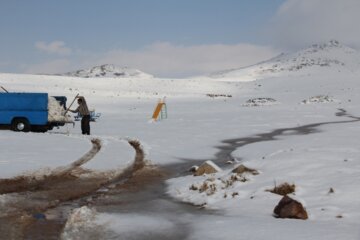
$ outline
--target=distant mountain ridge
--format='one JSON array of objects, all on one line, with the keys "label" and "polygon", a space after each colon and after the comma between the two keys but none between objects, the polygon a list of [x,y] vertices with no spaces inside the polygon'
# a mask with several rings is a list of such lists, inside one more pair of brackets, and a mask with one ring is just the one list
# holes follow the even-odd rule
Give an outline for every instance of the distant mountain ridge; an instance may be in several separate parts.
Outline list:
[{"label": "distant mountain ridge", "polygon": [[73,72],[69,72],[64,74],[60,74],[58,75],[67,76],[77,77],[88,78],[152,78],[153,76],[149,74],[143,72],[137,69],[130,68],[126,67],[118,67],[112,64],[106,64],[98,66],[82,70],[78,70]]},{"label": "distant mountain ridge", "polygon": [[320,44],[315,44],[307,48],[294,53],[286,54],[281,54],[274,58],[247,67],[222,71],[214,73],[209,76],[212,78],[235,78],[239,80],[248,81],[270,77],[283,76],[281,75],[310,74],[315,72],[320,73],[326,70],[338,72],[356,72],[360,71],[360,53],[356,50],[346,46],[335,40],[332,40],[328,42]]}]

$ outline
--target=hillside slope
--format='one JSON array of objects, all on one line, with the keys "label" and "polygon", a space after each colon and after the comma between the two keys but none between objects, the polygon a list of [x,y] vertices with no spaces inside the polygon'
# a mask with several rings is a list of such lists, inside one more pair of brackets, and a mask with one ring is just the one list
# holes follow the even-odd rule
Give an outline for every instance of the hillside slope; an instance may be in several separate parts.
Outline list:
[{"label": "hillside slope", "polygon": [[294,53],[286,54],[282,54],[272,59],[247,67],[227,70],[215,73],[210,75],[211,78],[238,81],[250,81],[272,77],[293,76],[298,76],[335,73],[355,73],[360,71],[360,53],[356,50],[341,44],[337,40],[333,40],[326,43],[320,44],[315,44],[310,47]]},{"label": "hillside slope", "polygon": [[118,67],[114,65],[110,64],[105,64],[103,65],[97,66],[90,68],[82,70],[78,70],[73,72],[69,72],[64,74],[60,74],[60,75],[65,76],[80,77],[85,78],[92,78],[96,77],[107,78],[127,78],[131,77],[138,78],[152,78],[153,76],[149,74],[143,72],[137,69],[130,68],[126,67]]}]

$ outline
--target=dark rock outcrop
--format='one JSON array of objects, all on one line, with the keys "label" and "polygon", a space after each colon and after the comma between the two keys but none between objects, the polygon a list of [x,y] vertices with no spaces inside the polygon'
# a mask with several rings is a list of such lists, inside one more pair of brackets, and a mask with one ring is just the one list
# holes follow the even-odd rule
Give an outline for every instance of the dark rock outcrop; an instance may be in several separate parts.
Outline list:
[{"label": "dark rock outcrop", "polygon": [[300,202],[297,201],[291,198],[286,195],[286,196],[283,197],[275,208],[274,211],[274,215],[279,218],[287,218],[300,219],[304,220],[308,219],[308,215],[305,209]]}]

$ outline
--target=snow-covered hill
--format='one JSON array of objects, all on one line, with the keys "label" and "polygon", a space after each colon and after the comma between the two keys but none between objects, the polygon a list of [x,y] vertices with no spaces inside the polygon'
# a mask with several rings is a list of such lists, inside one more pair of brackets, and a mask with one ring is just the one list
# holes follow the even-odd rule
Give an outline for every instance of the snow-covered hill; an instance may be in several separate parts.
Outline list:
[{"label": "snow-covered hill", "polygon": [[66,73],[60,75],[69,76],[87,78],[97,77],[106,78],[126,78],[130,77],[141,78],[152,78],[153,76],[149,74],[143,72],[137,69],[130,68],[126,67],[118,67],[114,65],[110,64],[104,64],[104,65],[92,67],[92,68],[82,70],[78,70],[73,72]]},{"label": "snow-covered hill", "polygon": [[342,44],[335,40],[328,41],[330,42],[319,44],[315,44],[307,48],[294,53],[286,54],[282,54],[272,59],[247,67],[227,70],[215,73],[209,76],[213,78],[240,81],[249,81],[271,77],[292,76],[302,76],[311,74],[348,73],[360,72],[360,53],[356,50]]}]

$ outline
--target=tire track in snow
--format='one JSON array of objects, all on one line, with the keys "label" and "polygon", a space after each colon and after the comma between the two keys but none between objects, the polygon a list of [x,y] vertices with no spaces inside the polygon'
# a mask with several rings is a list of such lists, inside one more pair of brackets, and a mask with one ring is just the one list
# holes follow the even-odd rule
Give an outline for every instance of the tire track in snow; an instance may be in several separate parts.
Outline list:
[{"label": "tire track in snow", "polygon": [[[82,165],[90,161],[101,150],[101,141],[98,139],[91,140],[93,145],[91,149],[80,158],[68,166],[56,168],[48,175],[44,175],[39,178],[32,176],[19,176],[12,179],[5,179],[0,181],[0,194],[14,200],[12,205],[19,205],[10,212],[15,212],[18,207],[26,210],[37,209],[37,211],[58,205],[61,202],[72,200],[90,194],[100,188],[113,182],[117,182],[130,177],[136,172],[142,169],[145,165],[145,154],[143,148],[138,140],[128,140],[128,143],[132,146],[135,151],[134,161],[126,167],[104,171],[99,171],[80,168]],[[48,200],[46,204],[43,201],[38,207],[38,202],[31,204],[31,199],[40,199],[44,198]],[[18,203],[23,202],[22,205]]]},{"label": "tire track in snow", "polygon": [[5,181],[0,181],[0,185],[1,193],[7,192],[7,194],[0,195],[0,231],[3,236],[13,239],[12,236],[20,236],[19,239],[33,235],[35,240],[39,237],[43,237],[44,231],[49,231],[50,235],[57,231],[59,233],[65,223],[60,220],[55,224],[58,228],[51,227],[48,229],[42,224],[38,225],[38,221],[33,217],[39,213],[43,213],[49,209],[55,208],[63,203],[70,202],[92,194],[102,187],[110,184],[114,182],[118,182],[131,177],[138,171],[144,168],[145,164],[145,154],[141,143],[137,140],[127,140],[135,151],[134,161],[128,166],[122,169],[105,171],[97,171],[82,169],[81,166],[91,160],[101,149],[101,141],[98,139],[92,139],[92,148],[80,158],[69,165],[65,167],[58,168],[52,171],[50,175],[46,176],[40,180],[34,179],[30,176],[23,176]]},{"label": "tire track in snow", "polygon": [[0,180],[0,194],[3,194],[15,192],[20,192],[30,190],[35,190],[41,186],[44,182],[48,181],[53,178],[60,178],[64,175],[68,174],[74,169],[79,167],[94,158],[96,154],[100,151],[101,147],[101,143],[100,139],[91,139],[92,147],[89,151],[80,158],[69,165],[64,167],[59,167],[55,169],[48,174],[45,174],[41,176],[35,176],[34,174],[19,176],[9,179],[4,179]]},{"label": "tire track in snow", "polygon": [[68,174],[72,171],[84,164],[88,162],[95,157],[97,153],[101,150],[102,147],[101,140],[97,138],[93,139],[91,139],[92,147],[89,151],[80,158],[69,165],[65,167],[60,167],[55,169],[51,174],[52,176],[59,177]]}]

